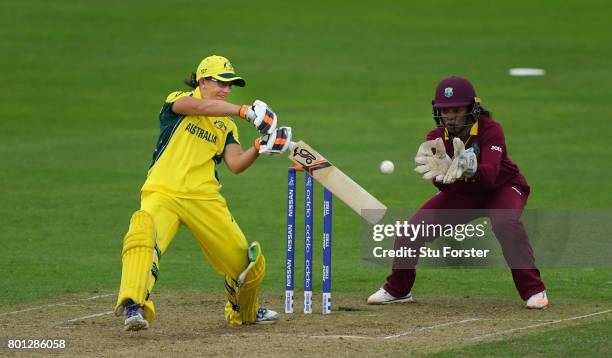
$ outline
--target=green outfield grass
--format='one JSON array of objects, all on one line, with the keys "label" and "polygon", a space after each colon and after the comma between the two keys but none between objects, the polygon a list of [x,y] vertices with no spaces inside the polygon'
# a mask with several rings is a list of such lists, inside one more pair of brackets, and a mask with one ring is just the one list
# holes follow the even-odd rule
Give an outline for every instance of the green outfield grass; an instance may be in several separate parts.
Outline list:
[{"label": "green outfield grass", "polygon": [[[612,168],[606,155],[612,128],[609,120],[612,44],[612,4],[605,1],[514,1],[492,3],[444,1],[414,4],[400,1],[309,2],[292,4],[282,1],[242,1],[207,3],[150,1],[138,6],[115,0],[103,2],[27,0],[2,4],[0,54],[2,125],[0,147],[0,242],[4,252],[0,261],[0,305],[6,306],[56,298],[67,293],[116,290],[120,280],[121,244],[131,213],[139,208],[139,194],[158,133],[158,112],[167,94],[178,89],[203,56],[214,54],[226,55],[248,82],[247,88],[234,90],[229,101],[242,104],[258,99],[266,100],[278,114],[280,123],[293,127],[295,137],[304,139],[391,208],[416,208],[436,191],[413,172],[413,154],[432,125],[430,101],[437,81],[451,74],[463,75],[473,81],[485,107],[504,125],[509,152],[532,186],[529,208],[612,208]],[[284,246],[287,158],[265,158],[239,177],[220,167],[224,195],[248,239],[262,241],[269,264],[264,290],[281,294],[284,288]],[[382,285],[389,270],[365,268],[361,263],[361,221],[349,208],[337,201],[334,208],[333,292],[369,294]],[[422,270],[415,287],[414,295],[519,299],[506,270]],[[161,277],[156,289],[222,289],[221,279],[204,259],[188,231],[182,229],[161,261]],[[553,302],[612,306],[611,270],[541,270]],[[486,344],[447,354],[488,352],[489,347],[538,347],[552,332]],[[601,352],[602,331],[610,331],[609,321],[581,326],[580,333],[594,342],[592,353]],[[576,349],[571,327],[545,351],[569,356]],[[548,75],[538,78],[515,78],[507,75],[510,67],[537,67],[546,69]],[[243,144],[248,145],[257,135],[249,125],[237,120]],[[383,177],[377,167],[384,158],[396,162],[396,174]],[[315,251],[316,278],[320,272],[320,249]]]},{"label": "green outfield grass", "polygon": [[612,352],[612,347],[608,339],[610,330],[612,330],[612,320],[584,324],[577,327],[571,327],[553,330],[545,333],[531,334],[521,337],[508,339],[500,341],[477,344],[463,349],[456,349],[430,355],[437,358],[462,356],[460,357],[500,357],[523,356],[559,356],[563,357],[570,356],[581,356],[602,357],[609,356]]}]

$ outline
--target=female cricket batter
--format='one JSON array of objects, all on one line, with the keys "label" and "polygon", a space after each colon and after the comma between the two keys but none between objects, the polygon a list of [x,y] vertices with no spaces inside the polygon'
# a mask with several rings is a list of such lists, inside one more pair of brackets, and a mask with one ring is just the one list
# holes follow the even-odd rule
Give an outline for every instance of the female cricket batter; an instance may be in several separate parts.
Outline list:
[{"label": "female cricket batter", "polygon": [[[415,159],[417,166],[416,171],[423,174],[425,179],[433,179],[433,183],[440,191],[424,204],[410,220],[409,224],[427,223],[456,224],[468,222],[482,215],[473,209],[483,209],[485,215],[490,217],[493,230],[500,244],[505,258],[510,268],[515,285],[527,308],[544,309],[548,304],[545,288],[534,262],[533,252],[520,217],[528,199],[530,188],[525,178],[507,155],[503,130],[500,124],[491,119],[491,114],[482,107],[470,81],[460,77],[450,77],[441,81],[437,87],[433,103],[433,114],[437,128],[428,133],[426,142],[421,145]],[[415,266],[418,259],[396,259],[384,286],[368,298],[367,304],[386,304],[412,301],[411,290],[416,278]],[[436,238],[423,236],[413,241],[400,237],[396,238],[395,248],[410,246],[417,249]],[[433,215],[431,209],[469,209],[465,210],[453,210],[453,217],[442,214]],[[455,153],[452,161],[446,152]]]},{"label": "female cricket batter", "polygon": [[[265,260],[259,242],[248,244],[243,233],[229,211],[225,200],[220,193],[221,186],[215,167],[224,161],[233,174],[240,173],[251,166],[261,152],[272,156],[286,151],[291,139],[291,128],[276,128],[276,114],[263,102],[256,100],[252,106],[230,104],[224,100],[234,86],[244,87],[247,82],[236,74],[230,62],[222,56],[211,56],[203,59],[190,79],[184,82],[194,89],[188,92],[173,92],[166,99],[160,113],[160,133],[146,180],[141,190],[141,209],[132,215],[128,231],[123,241],[121,285],[115,311],[116,316],[127,310],[125,330],[138,330],[148,328],[149,322],[156,317],[151,293],[159,273],[159,262],[181,225],[187,226],[197,241],[202,251],[217,271],[225,276],[225,293],[228,300],[225,307],[225,317],[230,324],[273,323],[279,318],[277,313],[259,306],[259,286],[265,274]],[[240,146],[237,126],[228,116],[239,116],[253,124],[262,135],[246,152]]]}]

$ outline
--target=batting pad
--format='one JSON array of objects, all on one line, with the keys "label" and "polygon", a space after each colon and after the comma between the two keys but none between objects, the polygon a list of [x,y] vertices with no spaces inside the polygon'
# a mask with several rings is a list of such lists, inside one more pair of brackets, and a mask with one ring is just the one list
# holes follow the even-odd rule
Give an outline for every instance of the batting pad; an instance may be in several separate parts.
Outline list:
[{"label": "batting pad", "polygon": [[259,242],[253,242],[249,247],[249,251],[258,253],[255,258],[254,264],[247,273],[242,284],[238,280],[226,275],[225,280],[225,294],[228,301],[225,306],[225,313],[226,319],[231,325],[252,324],[256,320],[259,307],[259,287],[264,278],[265,274],[266,263]]},{"label": "batting pad", "polygon": [[125,300],[129,299],[138,304],[143,306],[144,315],[146,320],[152,320],[156,317],[153,302],[148,298],[157,279],[159,267],[159,250],[155,243],[155,236],[154,223],[152,217],[145,211],[141,210],[134,213],[130,221],[129,229],[123,241],[122,260],[122,272],[121,283],[118,300],[115,309],[115,315],[122,315]]}]

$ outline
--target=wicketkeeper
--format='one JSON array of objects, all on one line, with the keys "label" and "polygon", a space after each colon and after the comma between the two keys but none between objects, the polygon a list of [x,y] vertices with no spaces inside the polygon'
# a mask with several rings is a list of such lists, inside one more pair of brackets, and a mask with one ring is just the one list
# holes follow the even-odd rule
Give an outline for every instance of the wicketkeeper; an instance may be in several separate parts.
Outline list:
[{"label": "wicketkeeper", "polygon": [[[160,132],[146,180],[141,190],[141,208],[132,215],[128,231],[123,241],[121,285],[115,311],[117,316],[126,311],[125,328],[129,330],[145,329],[156,316],[151,292],[159,276],[161,259],[181,225],[185,225],[192,233],[204,254],[216,270],[224,276],[226,297],[225,318],[232,325],[273,323],[279,319],[277,313],[259,305],[259,287],[264,277],[266,263],[261,246],[257,241],[249,244],[220,193],[221,186],[216,167],[224,162],[232,173],[238,174],[250,167],[260,154],[274,155],[282,153],[287,149],[291,140],[291,127],[276,128],[277,116],[264,102],[257,100],[251,105],[235,105],[225,101],[233,86],[244,87],[247,82],[238,76],[229,60],[220,56],[211,56],[202,60],[194,74],[185,82],[193,90],[173,92],[166,99],[159,114]],[[245,152],[240,145],[237,126],[229,116],[239,116],[251,123],[262,134]]]},{"label": "wicketkeeper", "polygon": [[[509,267],[516,287],[527,308],[545,308],[548,304],[545,288],[537,268],[528,238],[520,218],[530,192],[530,187],[518,168],[508,157],[503,129],[499,123],[491,119],[491,113],[483,108],[471,83],[462,77],[450,77],[441,81],[437,87],[433,104],[433,116],[437,127],[427,134],[427,141],[420,146],[415,159],[417,166],[415,170],[433,183],[440,191],[424,204],[410,220],[410,224],[416,225],[423,221],[429,224],[463,224],[483,215],[490,216],[493,229]],[[368,304],[386,304],[412,301],[411,289],[415,281],[417,259],[395,258],[392,271],[383,287],[368,298]],[[410,248],[416,250],[427,242],[434,241],[436,237],[420,236],[413,241],[398,236],[395,243],[396,248]],[[438,214],[440,209],[452,209],[458,215]],[[452,159],[447,153],[453,153]]]}]

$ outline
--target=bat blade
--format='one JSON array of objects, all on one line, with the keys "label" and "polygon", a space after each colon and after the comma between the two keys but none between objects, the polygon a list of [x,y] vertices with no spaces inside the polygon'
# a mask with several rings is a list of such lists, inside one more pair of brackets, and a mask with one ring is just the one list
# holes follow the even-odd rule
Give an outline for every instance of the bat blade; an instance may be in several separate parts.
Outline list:
[{"label": "bat blade", "polygon": [[322,185],[332,192],[336,196],[370,224],[375,224],[383,218],[386,212],[387,207],[369,193],[357,183],[336,167],[315,150],[303,141],[292,143],[289,159],[300,167]]}]

